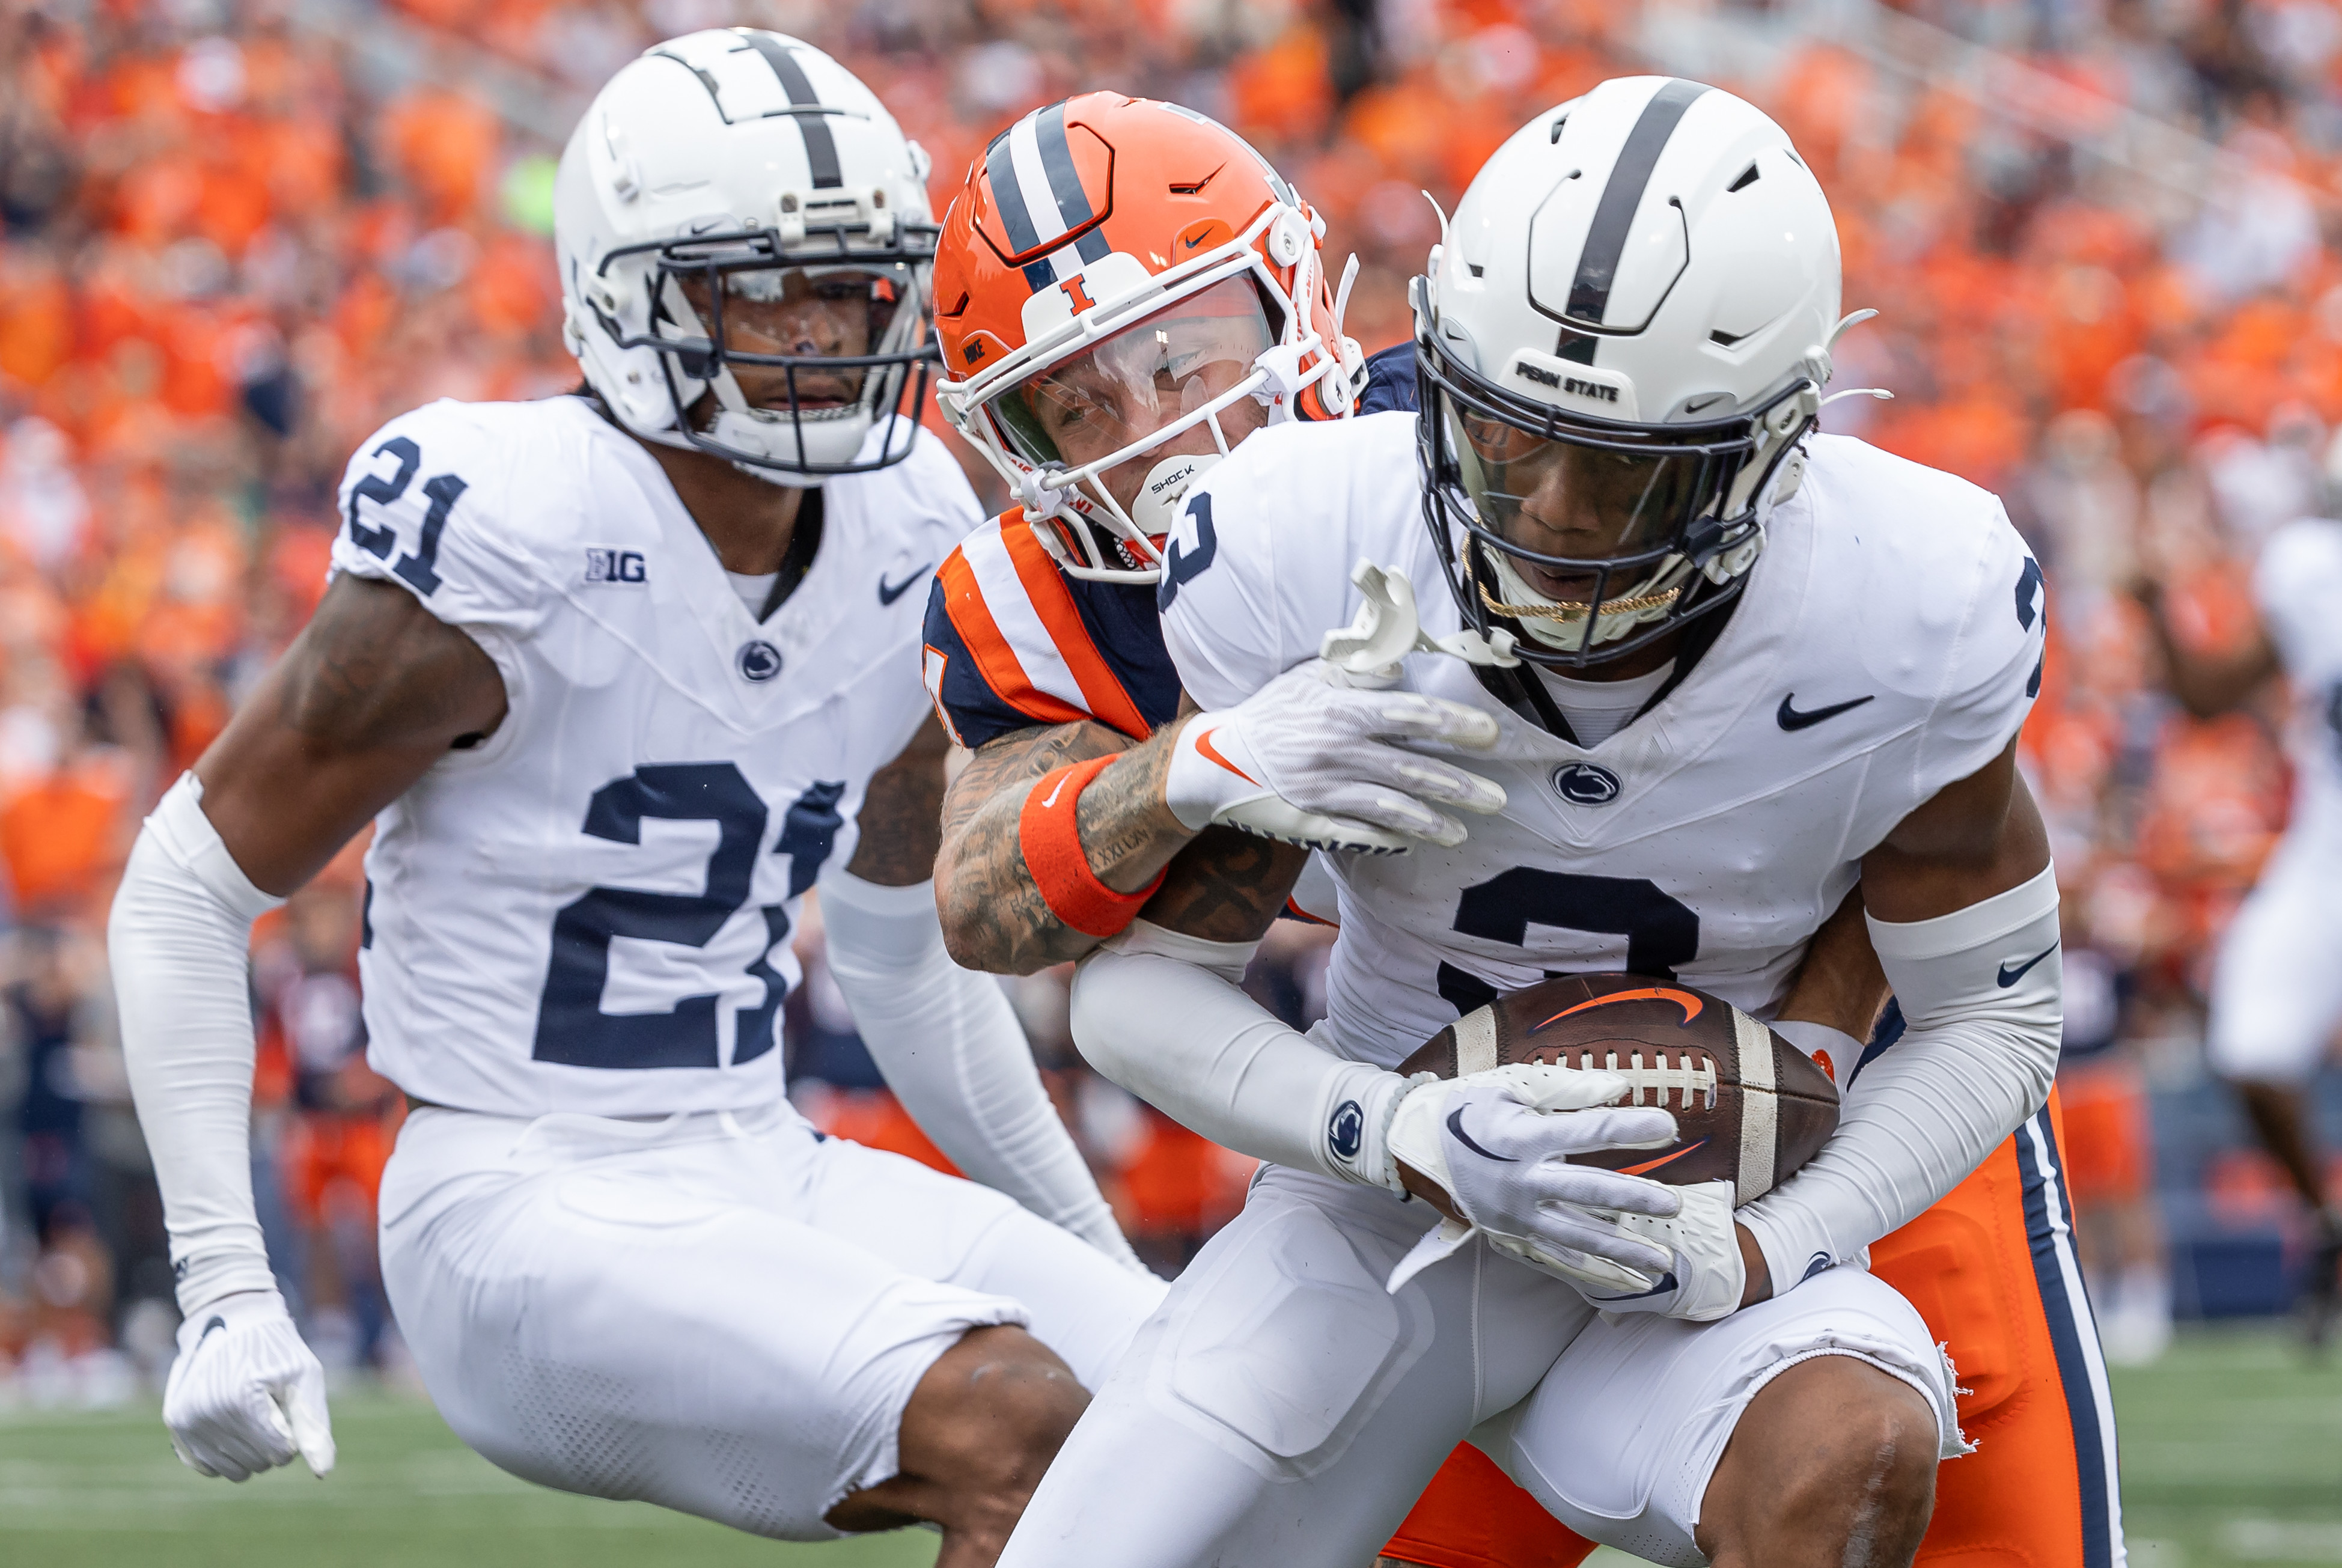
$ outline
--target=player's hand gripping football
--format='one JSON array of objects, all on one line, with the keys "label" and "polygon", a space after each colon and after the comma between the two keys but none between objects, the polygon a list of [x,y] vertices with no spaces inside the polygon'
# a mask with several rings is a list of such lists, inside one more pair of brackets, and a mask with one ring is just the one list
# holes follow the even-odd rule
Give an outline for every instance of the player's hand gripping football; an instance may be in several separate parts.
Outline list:
[{"label": "player's hand gripping football", "polygon": [[1594,1267],[1626,1277],[1663,1274],[1670,1261],[1666,1250],[1621,1225],[1619,1215],[1665,1220],[1678,1213],[1679,1190],[1636,1176],[1567,1163],[1567,1156],[1602,1149],[1663,1147],[1676,1138],[1675,1118],[1662,1110],[1610,1105],[1626,1091],[1626,1081],[1612,1073],[1531,1064],[1512,1064],[1424,1084],[1406,1094],[1393,1118],[1386,1143],[1391,1159],[1436,1189],[1423,1194],[1470,1230],[1451,1223],[1437,1246],[1444,1256],[1473,1231],[1483,1233],[1496,1248],[1543,1271],[1577,1281],[1571,1270]]},{"label": "player's hand gripping football", "polygon": [[1320,659],[1290,669],[1232,708],[1189,717],[1181,732],[1166,782],[1166,804],[1191,830],[1217,823],[1314,848],[1393,852],[1422,841],[1451,847],[1466,838],[1464,824],[1436,807],[1445,805],[1486,814],[1503,809],[1505,791],[1485,778],[1394,744],[1411,740],[1482,750],[1495,744],[1499,730],[1493,715],[1471,706],[1406,691],[1351,689]]},{"label": "player's hand gripping football", "polygon": [[1576,1260],[1556,1261],[1548,1270],[1576,1283],[1588,1303],[1606,1312],[1651,1313],[1705,1323],[1727,1315],[1740,1307],[1748,1282],[1734,1215],[1734,1183],[1716,1181],[1675,1187],[1683,1203],[1675,1215],[1659,1217],[1636,1213],[1586,1213],[1588,1222],[1613,1223],[1621,1233],[1643,1238],[1666,1253],[1669,1261],[1659,1270],[1618,1266],[1614,1260],[1590,1253]]},{"label": "player's hand gripping football", "polygon": [[322,1365],[296,1331],[279,1293],[271,1290],[237,1293],[217,1300],[184,1321],[178,1333],[179,1353],[167,1379],[162,1413],[180,1459],[197,1473],[239,1482],[301,1456],[320,1478],[332,1470],[335,1458]]}]

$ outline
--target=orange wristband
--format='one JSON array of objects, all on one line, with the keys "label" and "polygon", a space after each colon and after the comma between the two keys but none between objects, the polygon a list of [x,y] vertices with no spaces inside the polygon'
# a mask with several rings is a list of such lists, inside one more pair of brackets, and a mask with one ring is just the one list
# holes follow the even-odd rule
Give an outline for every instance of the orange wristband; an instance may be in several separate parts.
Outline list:
[{"label": "orange wristband", "polygon": [[1028,869],[1049,910],[1068,927],[1100,939],[1112,936],[1125,930],[1163,881],[1167,866],[1144,887],[1129,894],[1117,892],[1100,882],[1088,862],[1078,834],[1076,808],[1083,789],[1116,758],[1111,755],[1062,766],[1037,779],[1026,797],[1019,821],[1020,847]]}]

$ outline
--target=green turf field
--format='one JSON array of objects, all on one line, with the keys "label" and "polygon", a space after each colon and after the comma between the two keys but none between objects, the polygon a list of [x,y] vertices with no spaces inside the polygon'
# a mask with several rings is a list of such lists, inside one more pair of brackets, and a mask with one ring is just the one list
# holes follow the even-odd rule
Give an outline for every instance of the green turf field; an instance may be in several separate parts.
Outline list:
[{"label": "green turf field", "polygon": [[[0,1415],[0,1563],[26,1568],[714,1568],[753,1563],[771,1568],[924,1568],[935,1553],[932,1538],[915,1533],[821,1546],[777,1546],[637,1504],[615,1504],[549,1493],[507,1478],[463,1449],[426,1407],[394,1396],[345,1394],[335,1405],[341,1465],[326,1482],[282,1472],[237,1488],[197,1478],[178,1465],[151,1413]],[[2193,1334],[2155,1369],[2117,1373],[2133,1556],[2139,1568],[2226,1568],[2228,1564],[2342,1563],[2342,1366],[2311,1367],[2269,1331]],[[1627,1568],[1633,1561],[1606,1553],[1596,1562]]]}]

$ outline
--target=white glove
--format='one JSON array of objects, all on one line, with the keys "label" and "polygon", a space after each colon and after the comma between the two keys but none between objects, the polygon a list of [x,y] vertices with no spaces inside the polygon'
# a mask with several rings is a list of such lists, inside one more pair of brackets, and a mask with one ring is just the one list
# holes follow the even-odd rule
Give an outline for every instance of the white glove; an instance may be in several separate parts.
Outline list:
[{"label": "white glove", "polygon": [[277,1291],[236,1293],[215,1300],[182,1323],[178,1334],[179,1353],[168,1376],[162,1413],[179,1458],[197,1473],[239,1482],[301,1456],[320,1478],[332,1470],[335,1456],[321,1363],[300,1337]]},{"label": "white glove", "polygon": [[1628,1213],[1585,1215],[1590,1222],[1612,1221],[1620,1233],[1647,1240],[1668,1253],[1670,1262],[1659,1272],[1622,1267],[1594,1254],[1556,1263],[1547,1270],[1573,1282],[1588,1303],[1606,1312],[1654,1313],[1694,1322],[1713,1322],[1738,1309],[1746,1286],[1746,1272],[1734,1220],[1734,1183],[1722,1180],[1676,1188],[1683,1202],[1678,1213],[1665,1218]]},{"label": "white glove", "polygon": [[1639,1177],[1566,1163],[1566,1155],[1608,1149],[1661,1147],[1676,1139],[1675,1119],[1664,1111],[1610,1106],[1628,1087],[1617,1074],[1533,1064],[1513,1064],[1416,1087],[1401,1102],[1386,1138],[1390,1157],[1427,1177],[1447,1193],[1468,1223],[1443,1223],[1396,1270],[1388,1286],[1394,1291],[1424,1266],[1451,1253],[1475,1233],[1485,1233],[1493,1246],[1546,1273],[1596,1262],[1630,1278],[1640,1269],[1656,1278],[1667,1266],[1668,1253],[1621,1226],[1619,1214],[1670,1217],[1679,1209],[1678,1190]]},{"label": "white glove", "polygon": [[1486,750],[1498,738],[1497,721],[1480,708],[1410,692],[1351,690],[1324,660],[1312,660],[1288,670],[1232,708],[1194,716],[1182,727],[1166,778],[1166,804],[1191,830],[1219,823],[1312,848],[1392,852],[1421,840],[1452,847],[1466,837],[1463,824],[1426,802],[1490,814],[1504,808],[1506,793],[1493,782],[1391,743],[1404,738]]}]

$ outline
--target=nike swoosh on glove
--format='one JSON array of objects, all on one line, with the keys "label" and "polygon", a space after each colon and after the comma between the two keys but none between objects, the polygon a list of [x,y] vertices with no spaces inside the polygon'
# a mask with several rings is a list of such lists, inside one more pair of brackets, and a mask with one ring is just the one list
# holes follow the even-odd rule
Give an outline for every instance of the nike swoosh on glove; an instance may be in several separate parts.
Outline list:
[{"label": "nike swoosh on glove", "polygon": [[1504,808],[1505,791],[1489,780],[1397,744],[1414,741],[1486,750],[1499,733],[1494,715],[1470,705],[1406,691],[1351,689],[1324,660],[1311,660],[1288,670],[1230,709],[1192,716],[1182,728],[1166,779],[1165,804],[1191,830],[1217,823],[1312,848],[1393,852],[1422,840],[1451,848],[1467,836],[1461,822],[1434,807],[1444,804],[1487,815]]},{"label": "nike swoosh on glove", "polygon": [[331,1472],[335,1459],[322,1365],[296,1331],[278,1292],[237,1293],[214,1301],[183,1322],[178,1333],[179,1353],[167,1379],[162,1413],[180,1459],[197,1473],[239,1482],[301,1456],[317,1477]]},{"label": "nike swoosh on glove", "polygon": [[1475,1233],[1485,1233],[1494,1247],[1546,1273],[1591,1259],[1626,1273],[1645,1269],[1654,1278],[1665,1271],[1669,1254],[1622,1227],[1616,1215],[1672,1216],[1679,1207],[1677,1190],[1646,1179],[1566,1163],[1567,1155],[1609,1149],[1661,1147],[1676,1139],[1675,1119],[1663,1110],[1613,1107],[1628,1085],[1615,1073],[1534,1064],[1514,1064],[1424,1085],[1401,1102],[1388,1135],[1390,1156],[1440,1185],[1469,1224],[1445,1222],[1401,1262],[1388,1283],[1393,1292],[1423,1268],[1453,1253]]},{"label": "nike swoosh on glove", "polygon": [[1623,1233],[1642,1237],[1667,1253],[1670,1261],[1662,1272],[1621,1268],[1599,1257],[1586,1256],[1549,1269],[1574,1283],[1589,1303],[1607,1313],[1653,1313],[1695,1322],[1711,1322],[1738,1310],[1746,1287],[1746,1271],[1734,1219],[1734,1183],[1722,1180],[1676,1188],[1683,1207],[1673,1216],[1587,1213],[1588,1221],[1614,1223]]}]

